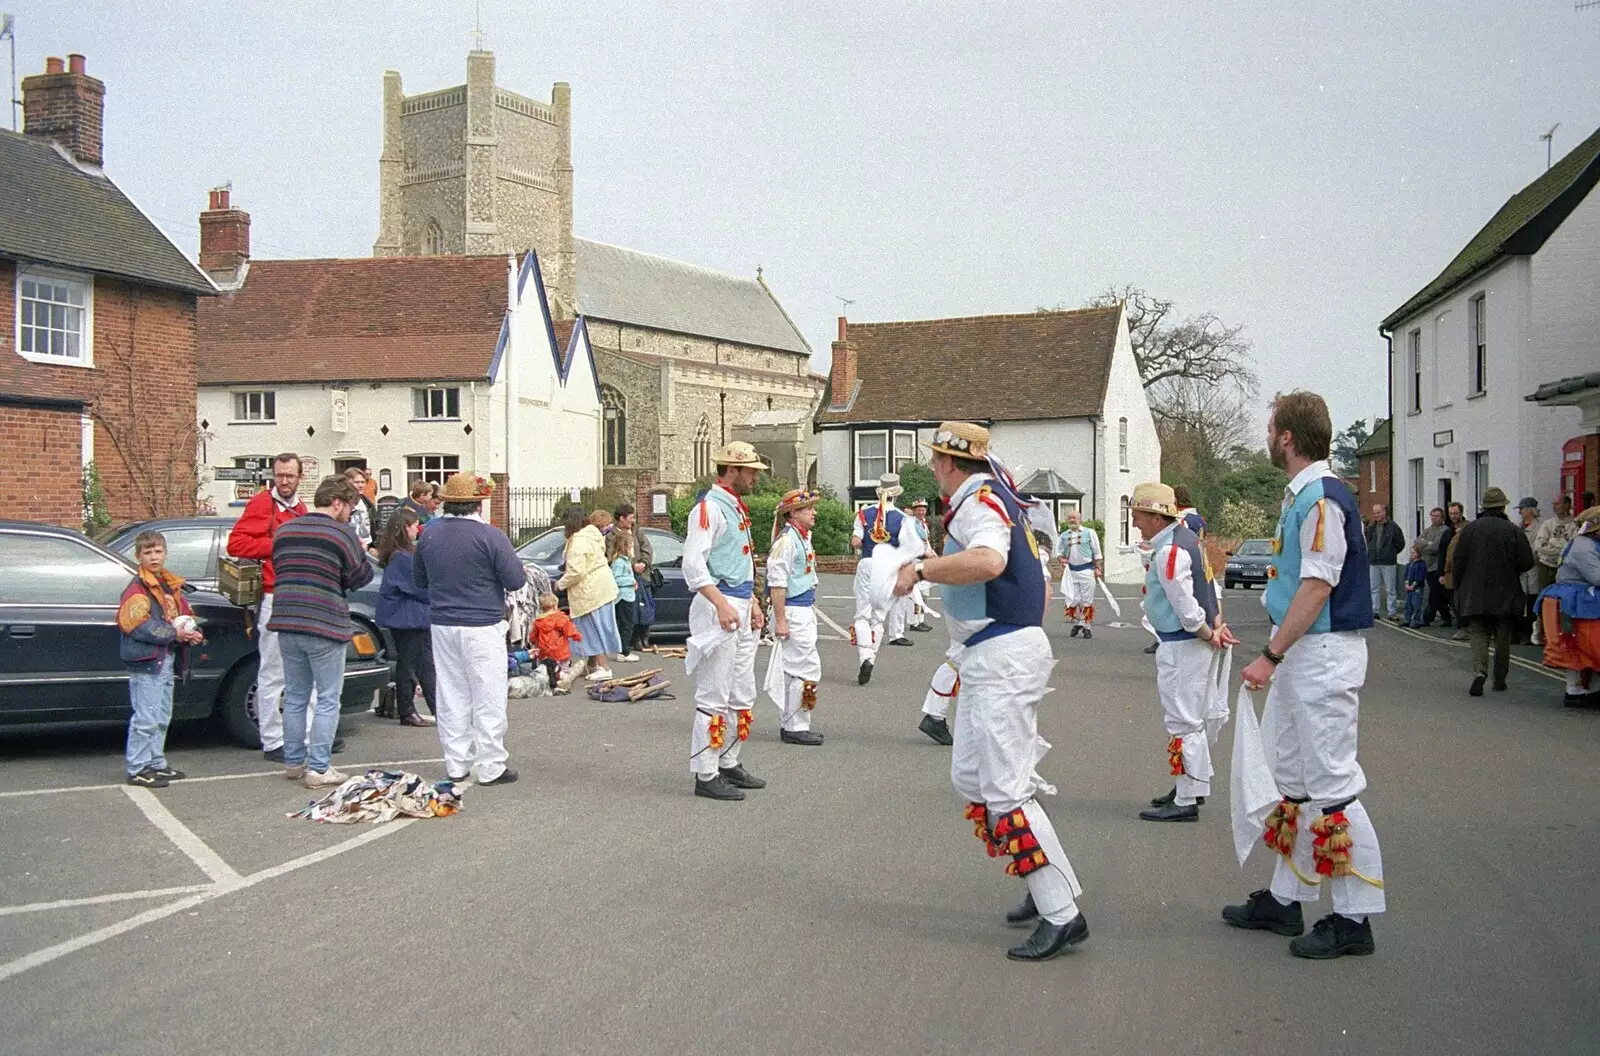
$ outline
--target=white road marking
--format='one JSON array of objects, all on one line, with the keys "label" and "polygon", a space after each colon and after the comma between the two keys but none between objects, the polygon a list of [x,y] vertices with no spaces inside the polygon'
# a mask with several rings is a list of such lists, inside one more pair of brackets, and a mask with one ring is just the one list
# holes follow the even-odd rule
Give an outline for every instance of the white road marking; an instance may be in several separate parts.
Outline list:
[{"label": "white road marking", "polygon": [[[1470,648],[1469,642],[1459,642],[1433,636],[1414,629],[1395,624],[1385,620],[1377,620],[1377,624],[1391,630],[1399,632],[1418,639],[1457,648]],[[1511,663],[1534,673],[1542,675],[1556,681],[1565,681],[1564,673],[1553,671],[1538,664],[1513,655],[1509,659]]]},{"label": "white road marking", "polygon": [[842,626],[830,617],[819,608],[814,608],[817,617],[824,622],[846,640],[849,638],[849,633],[846,628]]},{"label": "white road marking", "polygon": [[[135,787],[121,783],[71,786],[0,792],[0,798],[11,798],[28,796],[115,790]],[[184,778],[178,783],[184,785],[267,777],[282,778],[283,768],[274,769],[232,774]],[[369,769],[428,763],[441,763],[445,761],[441,758],[434,758],[382,761],[350,766],[349,770],[362,772]]]},{"label": "white road marking", "polygon": [[12,915],[144,899],[169,897],[209,890],[216,886],[212,884],[201,884],[167,888],[115,893],[63,900],[6,906],[0,906],[0,916]]},{"label": "white road marking", "polygon": [[123,785],[123,790],[146,817],[180,850],[216,884],[235,887],[243,878],[212,849],[168,810],[148,789]]},{"label": "white road marking", "polygon": [[151,909],[132,917],[0,965],[0,982],[52,961],[230,893],[246,889],[264,881],[325,860],[404,829],[418,819],[404,819],[378,827],[341,843],[250,875],[231,886],[216,884],[185,898]]}]

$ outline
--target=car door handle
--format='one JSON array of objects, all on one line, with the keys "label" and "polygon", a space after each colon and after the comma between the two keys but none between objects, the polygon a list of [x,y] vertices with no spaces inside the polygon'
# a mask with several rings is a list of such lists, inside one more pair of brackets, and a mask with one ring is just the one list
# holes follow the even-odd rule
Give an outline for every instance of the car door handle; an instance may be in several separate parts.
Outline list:
[{"label": "car door handle", "polygon": [[11,636],[19,638],[29,638],[35,636],[36,630],[35,625],[23,624],[10,625],[8,629]]}]

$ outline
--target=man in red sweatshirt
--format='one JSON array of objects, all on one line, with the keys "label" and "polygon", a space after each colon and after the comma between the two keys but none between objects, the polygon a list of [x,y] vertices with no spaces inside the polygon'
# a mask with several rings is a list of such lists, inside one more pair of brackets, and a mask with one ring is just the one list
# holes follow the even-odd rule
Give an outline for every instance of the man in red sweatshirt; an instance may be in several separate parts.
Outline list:
[{"label": "man in red sweatshirt", "polygon": [[249,501],[229,536],[227,551],[232,556],[261,562],[263,595],[256,621],[259,666],[256,687],[258,722],[264,758],[274,762],[283,762],[283,724],[280,706],[284,685],[283,661],[277,633],[267,630],[272,611],[275,571],[272,563],[273,537],[280,526],[288,521],[306,514],[308,508],[297,497],[302,472],[300,459],[294,452],[277,455],[272,461],[273,485],[256,495]]}]

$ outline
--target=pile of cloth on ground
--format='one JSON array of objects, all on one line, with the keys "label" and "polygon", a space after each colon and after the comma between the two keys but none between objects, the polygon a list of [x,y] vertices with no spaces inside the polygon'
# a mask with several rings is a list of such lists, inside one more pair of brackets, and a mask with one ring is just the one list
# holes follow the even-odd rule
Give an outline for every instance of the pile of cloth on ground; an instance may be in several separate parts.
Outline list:
[{"label": "pile of cloth on ground", "polygon": [[350,778],[322,798],[287,816],[334,824],[369,823],[385,822],[401,816],[412,818],[444,817],[457,813],[462,807],[462,788],[456,783],[448,780],[431,783],[411,772],[370,769],[362,775]]}]

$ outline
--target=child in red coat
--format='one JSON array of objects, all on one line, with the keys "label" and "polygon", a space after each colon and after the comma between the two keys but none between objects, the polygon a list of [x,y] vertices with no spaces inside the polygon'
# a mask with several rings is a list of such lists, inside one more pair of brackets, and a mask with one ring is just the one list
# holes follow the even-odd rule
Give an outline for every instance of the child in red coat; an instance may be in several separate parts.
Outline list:
[{"label": "child in red coat", "polygon": [[541,613],[534,621],[533,642],[540,662],[544,665],[553,691],[557,690],[567,669],[571,658],[570,641],[582,641],[582,635],[568,615],[558,608],[558,601],[554,593],[544,593],[540,600]]}]

